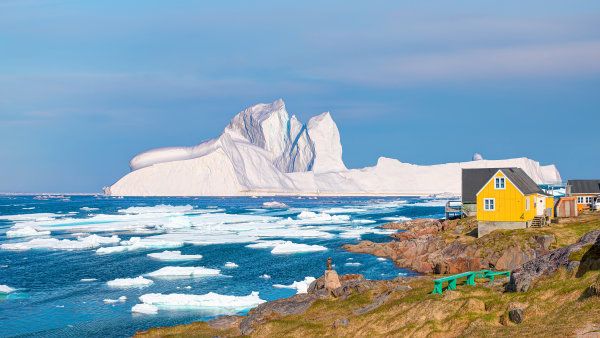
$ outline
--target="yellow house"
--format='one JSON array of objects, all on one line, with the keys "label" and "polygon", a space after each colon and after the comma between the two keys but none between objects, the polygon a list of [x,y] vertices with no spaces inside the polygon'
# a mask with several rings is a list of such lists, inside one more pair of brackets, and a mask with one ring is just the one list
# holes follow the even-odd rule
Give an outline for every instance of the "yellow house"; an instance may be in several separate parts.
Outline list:
[{"label": "yellow house", "polygon": [[520,229],[535,226],[543,226],[553,215],[554,201],[552,196],[545,193],[521,168],[500,168],[492,176],[479,190],[476,194],[477,205],[478,238],[498,229]]}]

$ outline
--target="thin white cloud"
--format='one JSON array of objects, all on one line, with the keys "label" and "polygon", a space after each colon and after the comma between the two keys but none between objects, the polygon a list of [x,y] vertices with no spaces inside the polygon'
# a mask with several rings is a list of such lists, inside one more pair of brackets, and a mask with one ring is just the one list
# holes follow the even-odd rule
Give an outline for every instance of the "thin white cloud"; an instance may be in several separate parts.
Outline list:
[{"label": "thin white cloud", "polygon": [[352,59],[312,70],[313,76],[341,82],[349,82],[383,86],[403,86],[428,83],[475,81],[479,80],[545,78],[577,76],[583,76],[600,73],[600,41],[589,41],[542,45],[527,45],[507,47],[496,47],[428,53],[408,56],[403,55],[375,56],[370,58]]}]

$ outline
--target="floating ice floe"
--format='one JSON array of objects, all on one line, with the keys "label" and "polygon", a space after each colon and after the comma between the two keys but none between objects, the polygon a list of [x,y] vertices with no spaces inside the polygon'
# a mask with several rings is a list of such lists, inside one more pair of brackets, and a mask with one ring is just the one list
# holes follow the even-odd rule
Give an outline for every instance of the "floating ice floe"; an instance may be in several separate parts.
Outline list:
[{"label": "floating ice floe", "polygon": [[15,291],[17,290],[13,288],[6,285],[0,285],[0,294],[8,294]]},{"label": "floating ice floe", "polygon": [[305,278],[303,281],[295,281],[290,285],[275,284],[273,287],[278,288],[286,288],[295,289],[297,290],[297,294],[307,293],[308,288],[313,281],[315,281],[315,278],[310,276]]},{"label": "floating ice floe", "polygon": [[347,266],[360,266],[361,264],[362,263],[354,262],[348,262],[344,264]]},{"label": "floating ice floe", "polygon": [[131,214],[154,213],[182,213],[194,210],[194,207],[190,205],[180,206],[166,205],[163,204],[149,207],[131,207],[124,209],[117,210],[120,213]]},{"label": "floating ice floe", "polygon": [[226,262],[225,265],[226,268],[236,268],[240,266],[233,262]]},{"label": "floating ice floe", "polygon": [[79,280],[82,282],[88,282],[95,281],[98,279],[94,278],[84,278]]},{"label": "floating ice floe", "polygon": [[289,208],[289,206],[284,203],[279,202],[275,201],[271,201],[273,202],[264,202],[263,205],[264,208]]},{"label": "floating ice floe", "polygon": [[135,313],[146,314],[157,314],[158,312],[158,307],[150,304],[137,304],[132,307],[131,312]]},{"label": "floating ice floe", "polygon": [[325,213],[317,213],[310,211],[302,211],[297,217],[299,221],[295,221],[296,223],[307,224],[332,223],[340,222],[342,223],[346,222],[350,220],[350,215],[332,215]]},{"label": "floating ice floe", "polygon": [[274,241],[265,241],[248,245],[245,247],[252,248],[272,248],[271,253],[274,254],[285,254],[300,253],[311,252],[324,251],[328,250],[326,247],[318,245],[311,245],[295,243],[288,241],[284,241],[276,240]]},{"label": "floating ice floe", "polygon": [[194,260],[198,260],[202,258],[204,256],[197,254],[199,255],[183,255],[182,256],[181,251],[168,251],[168,250],[161,252],[157,253],[153,253],[147,254],[147,256],[156,259],[166,261],[177,261]]},{"label": "floating ice floe", "polygon": [[126,296],[122,296],[117,299],[104,299],[103,302],[106,303],[111,304],[119,302],[124,302],[128,299],[127,298]]},{"label": "floating ice floe", "polygon": [[96,234],[85,237],[80,237],[75,240],[71,240],[65,239],[61,240],[54,238],[39,238],[33,239],[27,242],[12,243],[8,243],[0,245],[0,248],[6,250],[25,251],[31,249],[48,249],[71,250],[75,250],[90,249],[98,247],[103,244],[108,244],[117,243],[121,240],[115,235],[108,237],[100,236]]},{"label": "floating ice floe", "polygon": [[193,277],[212,276],[216,276],[220,274],[220,270],[216,269],[211,269],[203,267],[187,267],[171,266],[167,266],[153,272],[146,274],[147,276],[154,277]]},{"label": "floating ice floe", "polygon": [[387,259],[382,257],[378,257],[377,260],[380,261],[386,261]]},{"label": "floating ice floe", "polygon": [[132,287],[143,287],[148,286],[154,283],[152,280],[144,278],[145,277],[139,276],[135,278],[121,278],[117,279],[107,282],[107,285],[111,287],[127,288]]},{"label": "floating ice floe", "polygon": [[264,275],[259,276],[259,278],[264,279],[271,279],[271,276],[266,274],[262,274]]},{"label": "floating ice floe", "polygon": [[10,238],[21,237],[42,236],[47,236],[51,234],[51,232],[49,231],[39,231],[34,228],[35,227],[29,226],[23,226],[25,227],[17,228],[14,227],[12,228],[6,232],[6,236]]},{"label": "floating ice floe", "polygon": [[1,219],[7,220],[15,222],[24,221],[35,221],[39,222],[44,221],[50,221],[60,217],[64,217],[64,215],[57,214],[53,213],[33,213],[31,214],[8,215],[1,215],[0,218]]},{"label": "floating ice floe", "polygon": [[94,211],[99,210],[99,208],[91,207],[84,207],[86,206],[82,207],[81,206],[80,210],[85,211]]},{"label": "floating ice floe", "polygon": [[174,248],[183,246],[184,242],[170,241],[166,241],[158,239],[148,238],[133,237],[128,240],[120,242],[121,245],[117,246],[109,247],[103,247],[96,250],[96,253],[101,254],[106,254],[138,250],[146,249],[169,248]]},{"label": "floating ice floe", "polygon": [[229,310],[235,310],[239,311],[254,307],[265,302],[265,300],[259,299],[259,292],[253,292],[247,296],[242,296],[222,295],[212,292],[203,295],[183,294],[163,294],[157,293],[145,294],[139,297],[142,303],[158,307],[161,309],[180,309],[184,308],[191,309],[208,309],[221,310],[225,313],[231,312]]}]

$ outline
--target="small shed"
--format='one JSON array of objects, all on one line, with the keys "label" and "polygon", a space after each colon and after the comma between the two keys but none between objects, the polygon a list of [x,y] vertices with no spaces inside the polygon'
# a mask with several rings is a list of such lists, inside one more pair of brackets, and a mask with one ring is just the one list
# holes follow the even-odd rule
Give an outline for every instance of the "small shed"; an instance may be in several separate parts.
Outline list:
[{"label": "small shed", "polygon": [[555,208],[556,217],[573,217],[578,216],[578,211],[576,197],[561,197],[558,202]]}]

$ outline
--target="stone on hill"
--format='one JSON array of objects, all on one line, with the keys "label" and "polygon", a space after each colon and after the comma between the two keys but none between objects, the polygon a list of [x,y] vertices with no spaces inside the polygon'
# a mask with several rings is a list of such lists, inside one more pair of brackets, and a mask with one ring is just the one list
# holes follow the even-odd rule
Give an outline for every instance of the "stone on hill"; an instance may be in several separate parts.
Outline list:
[{"label": "stone on hill", "polygon": [[344,327],[348,325],[349,324],[349,320],[346,318],[343,318],[335,320],[332,326],[333,329],[335,329],[339,327]]},{"label": "stone on hill", "polygon": [[520,308],[516,308],[509,311],[509,319],[513,322],[517,324],[521,323],[523,321],[524,317],[523,318],[524,312],[524,308],[522,307],[518,307]]},{"label": "stone on hill", "polygon": [[326,270],[324,275],[325,279],[325,286],[324,284],[325,289],[329,290],[330,291],[335,289],[341,287],[341,285],[338,274],[335,270]]}]

